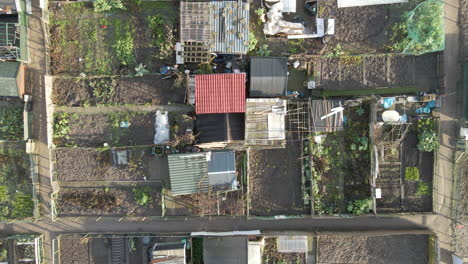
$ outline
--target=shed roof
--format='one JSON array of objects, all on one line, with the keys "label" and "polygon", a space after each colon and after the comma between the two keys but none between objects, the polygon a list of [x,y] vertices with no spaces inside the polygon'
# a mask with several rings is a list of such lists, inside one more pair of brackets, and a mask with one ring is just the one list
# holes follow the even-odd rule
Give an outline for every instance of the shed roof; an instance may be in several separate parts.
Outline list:
[{"label": "shed roof", "polygon": [[224,151],[222,152],[205,152],[197,153],[175,154],[168,156],[171,187],[172,195],[182,195],[203,192],[207,192],[211,190],[230,189],[228,190],[237,189],[235,162],[235,155],[233,151]]},{"label": "shed roof", "polygon": [[207,237],[203,239],[203,257],[204,263],[209,264],[217,264],[221,263],[228,264],[232,264],[247,263],[248,247],[248,242],[246,236],[232,237]]},{"label": "shed roof", "polygon": [[230,73],[228,74],[217,74],[197,75],[195,78],[195,91],[196,97],[195,110],[197,114],[220,113],[240,113],[245,112],[245,103],[246,95],[245,88],[246,76],[244,73],[238,74]]},{"label": "shed roof", "polygon": [[209,191],[207,152],[197,153],[176,154],[168,155],[169,171],[170,175],[171,189],[173,195],[182,195]]},{"label": "shed roof", "polygon": [[19,93],[17,79],[20,63],[18,62],[0,62],[0,96],[7,96],[18,97]]},{"label": "shed roof", "polygon": [[245,143],[251,145],[284,145],[286,135],[285,124],[285,119],[287,108],[286,100],[269,98],[270,99],[260,99],[248,98],[246,103],[245,132]]},{"label": "shed roof", "polygon": [[287,91],[288,78],[287,71],[287,58],[283,57],[253,57],[251,60],[250,97],[272,97],[285,96]]},{"label": "shed roof", "polygon": [[197,131],[199,134],[198,138],[199,143],[226,142],[236,140],[244,140],[244,129],[245,115],[241,113],[225,113],[223,114],[205,114],[197,115],[196,123]]}]

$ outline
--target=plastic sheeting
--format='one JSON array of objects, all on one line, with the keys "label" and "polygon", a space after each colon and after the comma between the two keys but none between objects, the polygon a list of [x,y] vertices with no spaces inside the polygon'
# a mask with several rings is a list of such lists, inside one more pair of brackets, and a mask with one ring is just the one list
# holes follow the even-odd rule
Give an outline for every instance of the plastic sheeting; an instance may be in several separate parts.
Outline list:
[{"label": "plastic sheeting", "polygon": [[167,112],[158,110],[155,117],[155,129],[154,144],[163,144],[168,142],[169,140],[169,127],[168,114]]},{"label": "plastic sheeting", "polygon": [[275,35],[280,33],[289,34],[304,34],[304,30],[305,30],[304,26],[300,23],[296,23],[290,22],[283,20],[283,14],[282,16],[283,8],[283,4],[284,3],[280,2],[273,5],[267,13],[267,21],[264,26],[264,34],[269,35]]}]

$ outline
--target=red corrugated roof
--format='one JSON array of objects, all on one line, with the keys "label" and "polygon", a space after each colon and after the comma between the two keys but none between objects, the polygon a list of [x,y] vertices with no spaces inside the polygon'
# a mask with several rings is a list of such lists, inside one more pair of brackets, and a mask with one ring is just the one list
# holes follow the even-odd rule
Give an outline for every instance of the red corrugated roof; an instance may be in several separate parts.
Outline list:
[{"label": "red corrugated roof", "polygon": [[244,73],[238,74],[230,73],[228,74],[218,74],[196,75],[195,78],[195,109],[197,114],[220,113],[241,113],[245,112],[246,88],[246,76]]}]

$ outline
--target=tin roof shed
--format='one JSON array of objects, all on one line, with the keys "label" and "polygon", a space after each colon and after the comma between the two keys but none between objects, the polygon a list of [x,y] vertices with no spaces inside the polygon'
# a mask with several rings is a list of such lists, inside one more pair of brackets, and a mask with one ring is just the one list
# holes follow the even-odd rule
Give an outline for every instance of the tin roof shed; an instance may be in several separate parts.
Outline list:
[{"label": "tin roof shed", "polygon": [[244,73],[238,74],[231,73],[227,74],[216,74],[196,75],[195,80],[195,112],[198,114],[225,113],[241,113],[245,112],[246,87],[245,89],[246,76]]},{"label": "tin roof shed", "polygon": [[253,57],[251,60],[251,67],[250,90],[250,97],[259,97],[264,98],[273,97],[286,96],[288,80],[287,58],[283,57]]},{"label": "tin roof shed", "polygon": [[231,151],[225,151],[221,152],[205,152],[195,153],[173,154],[168,156],[170,180],[171,184],[171,191],[174,196],[221,190],[233,190],[237,189],[237,185],[235,163],[235,154]]}]

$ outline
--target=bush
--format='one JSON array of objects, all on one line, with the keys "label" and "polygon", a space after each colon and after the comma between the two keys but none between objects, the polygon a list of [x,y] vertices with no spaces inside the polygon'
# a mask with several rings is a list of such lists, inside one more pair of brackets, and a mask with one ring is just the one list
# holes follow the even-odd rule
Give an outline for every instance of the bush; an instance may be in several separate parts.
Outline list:
[{"label": "bush", "polygon": [[151,203],[151,188],[147,186],[145,187],[137,188],[133,188],[132,191],[134,194],[135,199],[136,203],[143,206],[148,204]]},{"label": "bush", "polygon": [[362,215],[367,213],[371,210],[373,206],[373,202],[371,198],[367,199],[361,200],[356,200],[353,202],[351,202],[348,204],[347,211],[357,216]]},{"label": "bush", "polygon": [[419,173],[419,169],[416,167],[406,167],[405,170],[405,180],[410,181],[418,181],[420,177]]},{"label": "bush", "polygon": [[93,2],[95,12],[108,12],[118,10],[124,10],[126,9],[123,4],[121,0],[97,0]]},{"label": "bush", "polygon": [[23,138],[23,112],[21,108],[2,108],[0,111],[0,139],[7,140],[19,140]]},{"label": "bush", "polygon": [[430,185],[429,183],[419,182],[417,188],[416,196],[430,196],[431,194],[431,190]]}]

